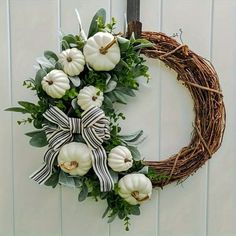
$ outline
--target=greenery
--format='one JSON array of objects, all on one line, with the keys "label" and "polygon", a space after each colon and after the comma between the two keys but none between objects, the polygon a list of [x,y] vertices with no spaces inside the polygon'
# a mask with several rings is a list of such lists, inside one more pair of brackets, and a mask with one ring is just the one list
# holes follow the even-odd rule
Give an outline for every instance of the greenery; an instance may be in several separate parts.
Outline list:
[{"label": "greenery", "polygon": [[[28,115],[26,119],[18,121],[18,124],[32,123],[36,130],[25,134],[30,137],[30,145],[37,147],[48,146],[47,138],[42,125],[49,122],[42,116],[50,106],[56,106],[71,117],[81,117],[81,113],[83,112],[76,102],[77,95],[83,87],[90,85],[97,87],[103,92],[104,98],[103,104],[101,108],[110,119],[110,134],[111,138],[103,143],[103,145],[107,153],[113,148],[119,145],[124,145],[131,151],[134,161],[132,168],[125,172],[117,173],[109,169],[115,184],[115,190],[104,193],[100,191],[100,187],[98,178],[92,169],[84,176],[72,176],[62,171],[58,166],[57,160],[55,160],[52,176],[44,184],[54,188],[59,184],[79,189],[78,197],[78,201],[83,201],[88,197],[93,197],[96,201],[99,199],[106,200],[108,206],[102,217],[108,216],[108,223],[112,222],[117,217],[124,221],[126,230],[129,229],[130,221],[130,215],[140,215],[139,205],[131,205],[123,200],[118,193],[118,180],[123,176],[129,173],[136,172],[142,172],[144,167],[142,163],[142,156],[138,150],[137,146],[142,140],[143,131],[139,131],[129,135],[122,135],[119,123],[120,119],[125,119],[125,115],[116,109],[115,104],[119,103],[127,105],[128,99],[136,96],[136,92],[139,88],[138,77],[143,76],[149,80],[148,68],[145,64],[145,60],[140,55],[140,48],[153,46],[146,40],[133,38],[129,39],[120,36],[116,36],[121,52],[121,57],[120,61],[113,70],[107,72],[103,71],[96,71],[86,66],[84,70],[79,75],[79,77],[69,77],[70,81],[70,89],[66,91],[65,95],[59,99],[54,99],[47,94],[43,89],[41,83],[43,79],[48,73],[54,69],[62,70],[63,68],[59,61],[57,53],[48,50],[44,52],[44,56],[42,60],[38,61],[39,68],[34,78],[26,79],[22,85],[36,93],[38,100],[36,103],[25,101],[19,101],[17,106],[6,109],[7,111],[18,112]],[[116,21],[113,17],[111,22],[106,24],[106,13],[104,9],[100,9],[93,18],[89,30],[88,37],[92,36],[99,31],[111,33],[115,35]],[[80,35],[75,35],[70,34],[62,36],[61,47],[63,51],[70,48],[75,48],[82,50],[86,42]],[[154,172],[151,170],[146,174],[151,180],[158,181],[165,176],[156,176]],[[74,141],[81,142],[85,142],[80,134],[74,135]]]}]

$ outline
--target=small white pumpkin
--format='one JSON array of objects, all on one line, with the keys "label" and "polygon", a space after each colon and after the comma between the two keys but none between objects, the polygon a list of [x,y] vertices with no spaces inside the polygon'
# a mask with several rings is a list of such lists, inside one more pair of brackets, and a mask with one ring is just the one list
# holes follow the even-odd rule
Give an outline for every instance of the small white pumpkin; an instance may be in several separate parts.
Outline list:
[{"label": "small white pumpkin", "polygon": [[69,80],[67,76],[64,72],[60,70],[55,69],[50,72],[42,79],[41,84],[43,89],[47,94],[53,98],[60,98],[64,96],[66,91],[70,88],[70,84]]},{"label": "small white pumpkin", "polygon": [[92,166],[92,162],[91,158],[90,151],[87,145],[83,143],[73,142],[64,145],[61,149],[58,156],[58,164],[63,171],[70,174],[71,175],[77,175],[82,176],[86,174]]},{"label": "small white pumpkin", "polygon": [[130,174],[126,175],[119,180],[118,185],[119,188],[118,192],[121,197],[126,201],[132,205],[142,204],[145,200],[147,200],[151,198],[152,190],[152,184],[150,180],[143,174],[139,173],[132,173],[134,174]]},{"label": "small white pumpkin", "polygon": [[80,91],[77,97],[77,102],[80,107],[84,110],[88,109],[91,106],[95,106],[99,107],[101,106],[104,99],[103,94],[104,93],[97,88],[91,85],[89,86],[87,86],[80,90]]},{"label": "small white pumpkin", "polygon": [[132,167],[133,162],[133,158],[130,151],[127,147],[123,146],[117,146],[111,150],[108,156],[108,164],[114,171],[118,172],[125,171]]},{"label": "small white pumpkin", "polygon": [[62,64],[64,72],[70,76],[74,76],[78,75],[84,70],[85,60],[83,55],[81,51],[76,48],[71,48],[73,49],[67,49],[61,52],[59,56],[59,62]]},{"label": "small white pumpkin", "polygon": [[120,49],[117,42],[116,38],[111,34],[106,32],[98,32],[93,36],[88,39],[85,45],[83,50],[86,62],[88,63],[90,67],[97,71],[109,71],[113,69],[117,65],[120,60]]}]

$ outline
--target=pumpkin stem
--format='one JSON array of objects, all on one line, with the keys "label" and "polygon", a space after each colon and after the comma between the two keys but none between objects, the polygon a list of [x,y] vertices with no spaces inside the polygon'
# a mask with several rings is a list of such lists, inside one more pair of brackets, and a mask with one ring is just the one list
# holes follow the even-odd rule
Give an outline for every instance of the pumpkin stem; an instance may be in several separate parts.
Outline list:
[{"label": "pumpkin stem", "polygon": [[68,57],[66,58],[67,62],[72,62],[72,58],[70,57]]},{"label": "pumpkin stem", "polygon": [[131,196],[135,198],[138,202],[141,202],[146,200],[150,198],[149,197],[148,195],[144,196],[146,197],[140,198],[139,193],[138,191],[135,191],[131,193]]},{"label": "pumpkin stem", "polygon": [[113,40],[104,47],[101,47],[99,50],[101,54],[105,55],[108,51],[108,49],[112,47],[116,42],[116,37],[114,37]]},{"label": "pumpkin stem", "polygon": [[97,99],[96,95],[95,97],[94,95],[92,98],[93,101],[96,101]]},{"label": "pumpkin stem", "polygon": [[70,171],[78,167],[78,162],[76,161],[71,161],[70,163],[66,162],[60,163],[59,166],[62,167],[67,170]]},{"label": "pumpkin stem", "polygon": [[125,158],[124,161],[125,163],[130,162],[131,162],[131,160],[127,158]]},{"label": "pumpkin stem", "polygon": [[53,83],[53,81],[49,80],[50,81],[46,80],[46,82],[50,85],[54,84]]}]

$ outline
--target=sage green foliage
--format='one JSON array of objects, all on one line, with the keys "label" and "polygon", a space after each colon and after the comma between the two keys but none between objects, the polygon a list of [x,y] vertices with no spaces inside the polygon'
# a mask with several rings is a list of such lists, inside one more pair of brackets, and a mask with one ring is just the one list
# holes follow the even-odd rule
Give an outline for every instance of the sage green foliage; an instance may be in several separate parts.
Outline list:
[{"label": "sage green foliage", "polygon": [[[119,120],[125,118],[124,114],[116,110],[115,103],[127,104],[129,100],[136,96],[136,92],[139,88],[138,77],[143,76],[149,80],[148,67],[144,64],[145,60],[140,55],[140,49],[144,47],[151,47],[152,45],[147,40],[130,38],[132,39],[128,39],[118,36],[117,38],[121,53],[121,59],[114,69],[108,72],[102,71],[96,71],[86,66],[84,70],[79,74],[79,78],[71,78],[70,89],[66,91],[65,95],[59,99],[54,99],[47,95],[43,89],[41,84],[42,80],[51,70],[56,69],[63,70],[62,65],[59,63],[57,54],[48,50],[44,52],[44,56],[50,63],[50,67],[39,64],[40,68],[34,77],[24,81],[23,85],[27,88],[35,92],[38,98],[38,102],[34,103],[26,101],[18,101],[19,106],[6,109],[8,111],[18,112],[29,115],[26,119],[17,122],[19,124],[32,123],[37,130],[25,134],[30,137],[30,144],[36,147],[42,147],[48,144],[44,130],[42,128],[45,123],[52,125],[48,121],[44,119],[43,115],[50,106],[56,106],[64,112],[70,117],[76,117],[80,118],[83,111],[77,104],[76,99],[79,92],[84,86],[92,85],[98,88],[103,92],[104,100],[101,108],[110,119],[110,132],[111,138],[103,143],[104,147],[108,155],[111,149],[119,145],[125,145],[131,152],[134,160],[133,167],[127,171],[119,173],[109,170],[115,184],[115,190],[104,193],[100,191],[100,185],[97,177],[92,169],[84,176],[71,176],[61,170],[58,166],[57,159],[55,161],[51,177],[46,181],[45,185],[55,188],[57,184],[69,186],[78,189],[78,201],[82,201],[89,197],[93,197],[96,201],[100,199],[106,199],[108,206],[103,216],[108,216],[108,222],[112,222],[117,217],[123,220],[127,231],[129,228],[130,215],[140,215],[139,205],[133,206],[123,200],[118,193],[118,180],[128,173],[137,172],[142,172],[144,167],[141,154],[138,150],[137,146],[142,140],[143,131],[139,131],[129,135],[122,135]],[[93,18],[89,30],[89,37],[100,31],[114,33],[116,21],[113,17],[111,22],[106,25],[106,13],[104,9],[100,9]],[[64,35],[61,41],[61,49],[75,48],[82,50],[85,43],[84,39],[77,35]],[[158,176],[151,170],[147,175],[152,180],[156,181],[164,177]],[[84,142],[80,133],[73,136],[75,142]]]},{"label": "sage green foliage", "polygon": [[153,183],[164,183],[164,182],[169,180],[170,176],[165,173],[157,173],[155,169],[150,167],[149,168],[147,176]]}]

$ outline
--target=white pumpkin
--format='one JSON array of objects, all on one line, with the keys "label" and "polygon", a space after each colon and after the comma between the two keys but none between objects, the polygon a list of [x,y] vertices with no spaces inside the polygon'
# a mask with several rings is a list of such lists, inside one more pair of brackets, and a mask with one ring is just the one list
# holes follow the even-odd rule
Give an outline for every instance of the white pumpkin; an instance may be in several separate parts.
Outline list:
[{"label": "white pumpkin", "polygon": [[132,167],[133,162],[133,158],[130,151],[127,147],[123,146],[117,146],[111,150],[108,156],[108,164],[114,171],[118,172],[125,171]]},{"label": "white pumpkin", "polygon": [[95,87],[90,85],[91,86],[87,86],[80,90],[80,91],[77,97],[77,102],[80,107],[84,110],[88,109],[91,106],[95,106],[99,107],[101,106],[104,99],[103,94],[103,92],[99,90],[99,89]]},{"label": "white pumpkin", "polygon": [[147,200],[151,198],[152,190],[152,184],[150,180],[143,174],[139,173],[134,173],[126,175],[119,180],[118,185],[119,189],[118,192],[121,197],[126,201],[132,205],[142,204],[145,200]]},{"label": "white pumpkin", "polygon": [[85,60],[83,55],[81,51],[76,48],[71,48],[73,49],[67,49],[61,52],[59,56],[59,62],[62,64],[64,72],[70,76],[74,76],[78,75],[84,70]]},{"label": "white pumpkin", "polygon": [[74,142],[70,142],[72,143],[66,144],[61,148],[61,149],[58,156],[58,164],[63,171],[70,174],[71,175],[77,175],[82,176],[86,174],[88,172],[92,165],[91,155],[90,154],[90,150],[86,144],[82,143]]},{"label": "white pumpkin", "polygon": [[43,89],[47,94],[53,98],[60,98],[64,96],[66,91],[70,88],[70,84],[69,80],[67,76],[63,71],[54,69],[50,72],[42,79],[41,84]]},{"label": "white pumpkin", "polygon": [[83,50],[86,62],[88,63],[90,67],[97,71],[109,71],[113,69],[117,65],[120,60],[120,49],[117,42],[116,38],[111,34],[106,32],[99,32],[94,35],[94,36],[89,38],[86,43]]}]

